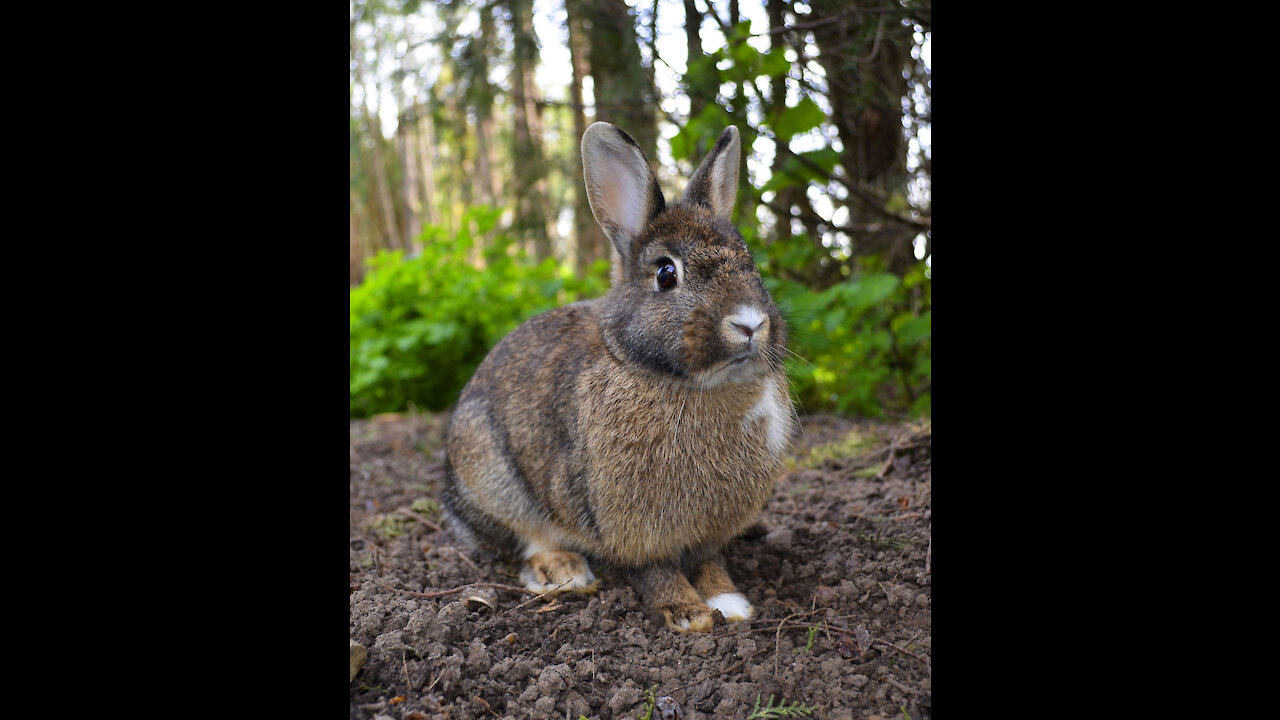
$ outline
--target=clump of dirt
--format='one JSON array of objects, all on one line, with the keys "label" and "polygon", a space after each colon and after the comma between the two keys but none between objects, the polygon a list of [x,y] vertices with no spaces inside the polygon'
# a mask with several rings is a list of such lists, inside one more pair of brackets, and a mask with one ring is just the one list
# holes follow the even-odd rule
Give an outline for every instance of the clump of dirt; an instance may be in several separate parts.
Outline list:
[{"label": "clump of dirt", "polygon": [[928,422],[893,424],[858,422],[831,416],[807,416],[757,532],[733,541],[725,551],[731,575],[758,613],[752,621],[717,625],[710,634],[682,634],[669,630],[626,583],[605,573],[597,594],[536,597],[519,587],[515,568],[495,558],[474,556],[441,529],[436,492],[443,475],[446,415],[406,414],[350,422],[350,634],[353,645],[350,717],[465,720],[485,718],[648,718],[652,720],[773,717],[783,703],[790,713],[837,720],[931,717],[931,430]]}]

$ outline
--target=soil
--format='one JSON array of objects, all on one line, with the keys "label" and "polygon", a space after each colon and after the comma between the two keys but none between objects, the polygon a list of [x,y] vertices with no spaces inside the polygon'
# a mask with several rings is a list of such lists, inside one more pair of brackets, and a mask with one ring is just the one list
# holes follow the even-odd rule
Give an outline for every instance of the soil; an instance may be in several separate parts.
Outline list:
[{"label": "soil", "polygon": [[709,634],[683,634],[670,630],[620,578],[605,574],[596,594],[537,597],[519,587],[515,566],[457,545],[441,522],[436,492],[443,475],[446,413],[381,416],[350,423],[350,632],[354,677],[349,687],[351,719],[612,718],[686,719],[809,716],[836,720],[927,719],[931,713],[931,432],[929,422],[888,424],[806,415],[758,528],[725,549],[730,572],[757,612],[751,621],[717,624]]}]

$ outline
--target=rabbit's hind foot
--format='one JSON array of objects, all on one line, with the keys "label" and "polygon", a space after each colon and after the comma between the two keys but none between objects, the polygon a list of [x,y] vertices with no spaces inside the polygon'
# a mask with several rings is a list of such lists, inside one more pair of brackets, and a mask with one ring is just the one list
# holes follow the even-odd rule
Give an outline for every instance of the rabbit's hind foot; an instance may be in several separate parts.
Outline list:
[{"label": "rabbit's hind foot", "polygon": [[754,608],[743,594],[735,592],[716,595],[708,598],[704,601],[711,609],[720,611],[728,623],[751,619],[754,614]]}]

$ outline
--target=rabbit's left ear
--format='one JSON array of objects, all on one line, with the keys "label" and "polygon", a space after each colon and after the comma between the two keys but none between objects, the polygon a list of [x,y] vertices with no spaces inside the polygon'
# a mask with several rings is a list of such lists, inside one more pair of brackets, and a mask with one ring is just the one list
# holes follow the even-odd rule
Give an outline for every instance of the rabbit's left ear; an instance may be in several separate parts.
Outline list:
[{"label": "rabbit's left ear", "polygon": [[735,204],[738,187],[740,150],[740,140],[738,130],[732,125],[725,128],[713,148],[691,177],[684,192],[683,199],[685,203],[699,205],[708,209],[716,215],[726,220],[730,219]]},{"label": "rabbit's left ear", "polygon": [[654,174],[637,142],[624,131],[606,122],[596,122],[585,131],[581,145],[584,177],[589,203],[596,220],[620,255],[622,266],[630,263],[634,243],[654,217],[664,210],[665,204]]}]

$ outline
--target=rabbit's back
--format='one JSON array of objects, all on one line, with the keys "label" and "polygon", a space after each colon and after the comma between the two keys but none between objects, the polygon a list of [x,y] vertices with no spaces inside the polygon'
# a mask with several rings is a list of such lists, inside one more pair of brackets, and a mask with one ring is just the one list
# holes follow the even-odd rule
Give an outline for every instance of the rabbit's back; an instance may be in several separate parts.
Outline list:
[{"label": "rabbit's back", "polygon": [[574,546],[589,541],[590,524],[580,522],[588,513],[583,492],[567,492],[567,485],[585,479],[585,474],[575,469],[572,448],[578,433],[576,412],[571,399],[585,359],[583,347],[593,342],[592,324],[583,318],[590,313],[590,301],[550,310],[526,321],[502,339],[485,358],[463,390],[454,411],[446,438],[447,472],[441,498],[445,509],[465,539],[513,555],[523,548],[527,539],[554,533]]}]

